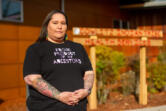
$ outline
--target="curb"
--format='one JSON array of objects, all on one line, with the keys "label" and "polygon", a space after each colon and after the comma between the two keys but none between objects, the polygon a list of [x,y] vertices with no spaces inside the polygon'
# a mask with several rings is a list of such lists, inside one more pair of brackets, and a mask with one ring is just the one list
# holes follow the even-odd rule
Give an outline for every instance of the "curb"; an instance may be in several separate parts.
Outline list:
[{"label": "curb", "polygon": [[138,109],[128,110],[123,110],[126,111],[166,111],[166,105],[164,105],[162,106],[153,107],[147,108]]}]

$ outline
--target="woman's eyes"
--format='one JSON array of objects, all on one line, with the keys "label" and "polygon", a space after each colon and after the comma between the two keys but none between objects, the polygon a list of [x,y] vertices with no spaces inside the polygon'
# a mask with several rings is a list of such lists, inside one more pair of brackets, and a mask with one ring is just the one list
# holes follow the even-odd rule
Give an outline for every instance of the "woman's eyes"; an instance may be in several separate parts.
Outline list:
[{"label": "woman's eyes", "polygon": [[64,22],[60,24],[66,25],[66,23]]},{"label": "woman's eyes", "polygon": [[58,24],[59,23],[55,21],[51,22],[54,24]]},{"label": "woman's eyes", "polygon": [[[64,22],[62,22],[59,24],[66,25],[66,23]],[[53,24],[58,24],[58,22],[53,22]]]}]

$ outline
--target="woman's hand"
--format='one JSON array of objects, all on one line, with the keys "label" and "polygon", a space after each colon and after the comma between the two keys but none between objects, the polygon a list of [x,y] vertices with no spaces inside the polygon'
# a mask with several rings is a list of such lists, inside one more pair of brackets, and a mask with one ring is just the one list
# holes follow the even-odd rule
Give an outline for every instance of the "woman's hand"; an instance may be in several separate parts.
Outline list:
[{"label": "woman's hand", "polygon": [[73,105],[73,106],[77,104],[78,104],[79,100],[76,96],[76,94],[75,96],[73,92],[61,92],[58,96],[58,100],[68,105]]},{"label": "woman's hand", "polygon": [[74,90],[74,95],[80,100],[88,96],[89,94],[88,95],[88,90],[86,89],[80,89],[75,91]]}]

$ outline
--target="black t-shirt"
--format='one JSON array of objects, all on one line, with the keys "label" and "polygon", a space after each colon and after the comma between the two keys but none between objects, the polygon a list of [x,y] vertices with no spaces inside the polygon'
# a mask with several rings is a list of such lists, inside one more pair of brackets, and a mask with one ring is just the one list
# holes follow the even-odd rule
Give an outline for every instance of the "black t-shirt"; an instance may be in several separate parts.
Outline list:
[{"label": "black t-shirt", "polygon": [[[48,82],[60,91],[74,91],[78,89],[84,88],[84,83],[83,78],[85,71],[92,70],[92,67],[90,61],[86,52],[82,45],[77,43],[72,42],[73,41],[68,41],[68,40],[61,44],[57,44],[47,41],[46,41],[39,43],[35,43],[30,46],[27,50],[26,55],[24,62],[23,71],[24,77],[31,74],[41,74],[44,80],[48,81]],[[30,95],[27,101],[29,107],[37,107],[34,102],[38,102],[41,104],[40,109],[44,111],[43,109],[52,103],[57,102],[59,102],[56,100],[48,97],[44,95],[43,95],[35,89],[29,85],[29,89]]]}]

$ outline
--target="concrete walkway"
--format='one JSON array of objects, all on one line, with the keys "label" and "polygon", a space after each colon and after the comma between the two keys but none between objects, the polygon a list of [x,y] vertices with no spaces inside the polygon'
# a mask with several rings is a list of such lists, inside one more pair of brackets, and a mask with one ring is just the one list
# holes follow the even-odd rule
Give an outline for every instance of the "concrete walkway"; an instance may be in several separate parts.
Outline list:
[{"label": "concrete walkway", "polygon": [[166,111],[166,105],[164,105],[162,106],[153,107],[147,108],[138,109],[130,110],[123,110],[126,111]]}]

